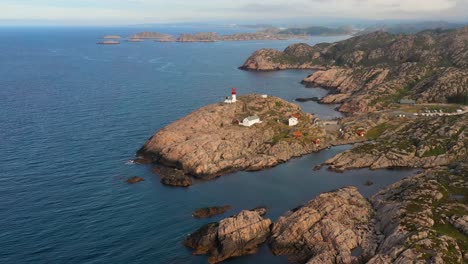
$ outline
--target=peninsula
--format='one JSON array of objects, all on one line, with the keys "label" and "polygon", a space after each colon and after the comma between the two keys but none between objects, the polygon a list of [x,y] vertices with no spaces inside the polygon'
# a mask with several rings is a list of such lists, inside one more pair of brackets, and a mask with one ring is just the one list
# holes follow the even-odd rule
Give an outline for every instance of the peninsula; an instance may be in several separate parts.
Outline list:
[{"label": "peninsula", "polygon": [[[217,103],[201,108],[164,128],[151,137],[137,153],[140,159],[145,159],[158,164],[175,168],[187,175],[203,179],[210,179],[223,174],[240,170],[258,170],[274,166],[295,157],[320,150],[330,144],[331,138],[327,138],[326,131],[321,127],[313,123],[314,116],[302,111],[299,106],[276,97],[255,95],[244,95],[239,97],[235,103]],[[297,124],[290,126],[290,119],[296,120]]]}]

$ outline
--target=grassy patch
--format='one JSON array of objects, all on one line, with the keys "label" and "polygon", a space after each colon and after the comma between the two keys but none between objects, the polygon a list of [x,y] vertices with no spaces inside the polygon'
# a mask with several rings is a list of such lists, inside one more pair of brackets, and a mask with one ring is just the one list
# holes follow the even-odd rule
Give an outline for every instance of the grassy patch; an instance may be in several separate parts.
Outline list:
[{"label": "grassy patch", "polygon": [[429,157],[442,155],[446,153],[447,151],[444,147],[440,146],[434,146],[436,147],[432,147],[429,151],[428,149],[422,156],[423,157]]},{"label": "grassy patch", "polygon": [[287,131],[283,131],[278,134],[277,134],[272,138],[272,142],[273,144],[277,144],[279,141],[283,139],[288,138],[289,134],[289,132]]},{"label": "grassy patch", "polygon": [[382,123],[370,129],[366,134],[369,139],[375,139],[379,137],[384,132],[389,128],[389,125],[386,123]]},{"label": "grassy patch", "polygon": [[417,203],[411,203],[406,206],[406,209],[408,213],[417,213],[421,211],[423,210],[421,209],[423,209],[421,204]]},{"label": "grassy patch", "polygon": [[443,224],[439,222],[436,222],[433,227],[433,228],[438,234],[442,235],[446,235],[456,239],[458,244],[462,250],[464,252],[468,251],[468,240],[467,240],[465,235],[461,233],[454,227],[450,224]]}]

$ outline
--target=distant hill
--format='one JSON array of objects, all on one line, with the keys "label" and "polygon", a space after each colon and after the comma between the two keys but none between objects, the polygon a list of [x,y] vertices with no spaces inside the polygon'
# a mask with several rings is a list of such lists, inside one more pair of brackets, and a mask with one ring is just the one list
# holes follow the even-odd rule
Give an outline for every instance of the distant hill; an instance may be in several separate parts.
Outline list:
[{"label": "distant hill", "polygon": [[351,27],[347,26],[336,28],[325,27],[319,26],[310,26],[312,27],[296,28],[290,28],[283,30],[279,31],[279,34],[289,34],[300,35],[321,36],[326,36],[347,35],[351,35],[353,34],[357,31]]},{"label": "distant hill", "polygon": [[439,30],[455,29],[467,26],[467,23],[451,23],[443,21],[429,21],[425,22],[406,23],[398,24],[385,24],[372,26],[365,28],[366,29],[357,33],[361,35],[376,31],[383,31],[395,34],[415,34],[422,31],[427,30],[432,30],[441,29]]}]

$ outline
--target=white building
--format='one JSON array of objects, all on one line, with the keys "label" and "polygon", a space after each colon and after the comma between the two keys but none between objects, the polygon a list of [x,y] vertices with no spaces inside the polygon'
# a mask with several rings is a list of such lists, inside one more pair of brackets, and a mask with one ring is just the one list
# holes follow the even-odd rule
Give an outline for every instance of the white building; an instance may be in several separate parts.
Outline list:
[{"label": "white building", "polygon": [[291,126],[296,126],[298,123],[298,119],[295,117],[290,117],[288,121],[290,127]]},{"label": "white building", "polygon": [[251,116],[244,118],[241,124],[242,125],[248,127],[249,127],[257,123],[261,123],[260,119],[259,117],[255,115],[256,116]]}]

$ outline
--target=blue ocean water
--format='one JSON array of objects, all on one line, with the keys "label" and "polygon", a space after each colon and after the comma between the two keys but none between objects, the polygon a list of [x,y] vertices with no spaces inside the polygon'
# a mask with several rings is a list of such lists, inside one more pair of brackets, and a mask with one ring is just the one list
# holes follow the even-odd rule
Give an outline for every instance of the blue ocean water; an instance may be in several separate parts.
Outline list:
[{"label": "blue ocean water", "polygon": [[[413,173],[409,171],[379,171],[359,170],[338,174],[324,170],[312,171],[313,167],[350,146],[341,146],[297,159],[265,171],[234,173],[209,182],[198,182],[187,189],[164,187],[148,166],[127,164],[137,149],[158,129],[202,106],[222,99],[234,85],[240,93],[267,93],[292,101],[298,97],[320,97],[326,94],[326,90],[305,88],[299,82],[311,71],[289,71],[262,73],[246,72],[236,69],[254,50],[265,47],[282,49],[298,40],[207,43],[158,43],[150,41],[109,46],[95,45],[101,36],[109,34],[129,35],[136,32],[152,30],[169,33],[204,31],[233,32],[237,29],[184,27],[146,28],[127,27],[123,28],[0,28],[0,263],[206,263],[206,257],[193,255],[181,243],[185,236],[207,222],[217,220],[244,209],[261,205],[269,207],[268,217],[275,219],[286,211],[311,199],[319,193],[348,185],[355,185],[368,196],[385,186]],[[224,215],[207,220],[192,219],[191,214],[197,207],[231,204],[234,208]],[[286,263],[285,257],[274,257],[264,245],[258,254],[232,260],[228,263]],[[333,106],[308,102],[300,104],[305,110],[324,118],[340,116]],[[306,41],[312,43],[337,41],[344,37],[316,37]],[[133,185],[125,184],[125,178],[140,175],[146,181]],[[364,182],[370,179],[375,183],[372,187],[364,186]]]}]

